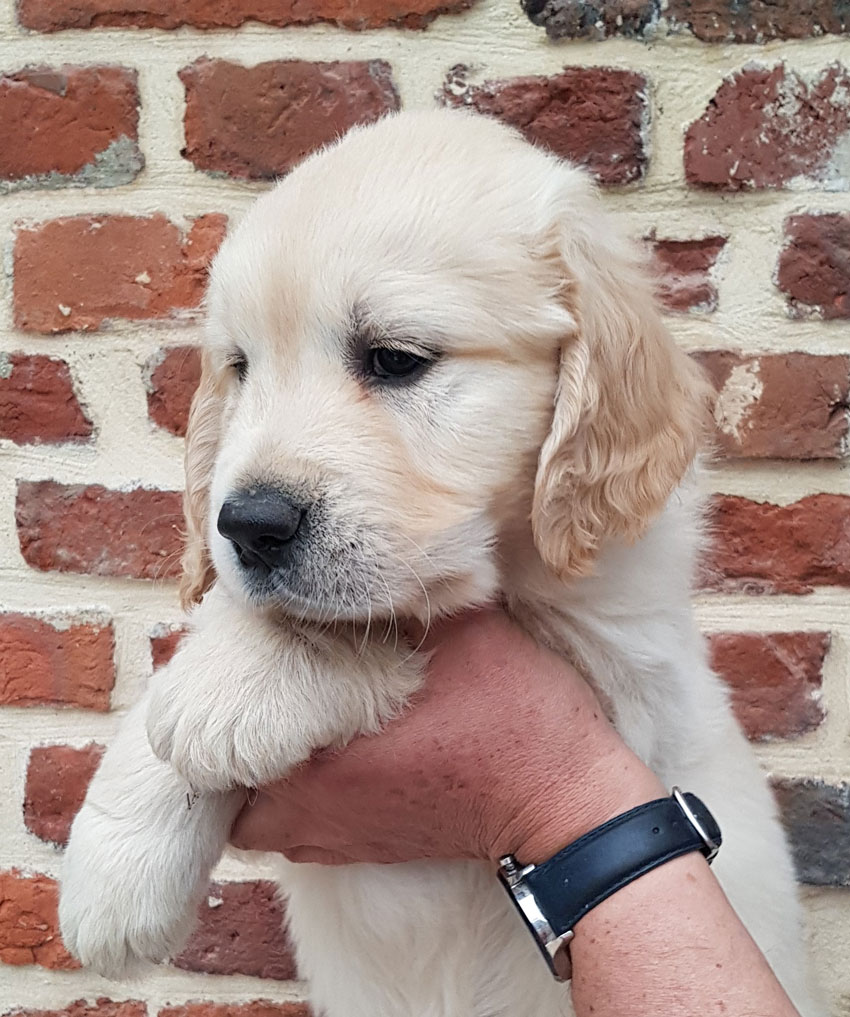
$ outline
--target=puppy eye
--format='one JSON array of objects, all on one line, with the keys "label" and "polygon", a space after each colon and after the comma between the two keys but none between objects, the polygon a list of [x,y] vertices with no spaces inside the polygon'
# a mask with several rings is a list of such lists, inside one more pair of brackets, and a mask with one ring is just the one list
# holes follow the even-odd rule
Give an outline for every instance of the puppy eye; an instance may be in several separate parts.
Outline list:
[{"label": "puppy eye", "polygon": [[388,347],[377,347],[368,351],[368,369],[370,374],[379,379],[398,379],[409,378],[427,367],[431,362],[428,358],[402,350]]},{"label": "puppy eye", "polygon": [[237,350],[228,356],[227,361],[228,366],[234,370],[240,382],[244,381],[248,370],[248,361],[246,356],[241,350]]}]

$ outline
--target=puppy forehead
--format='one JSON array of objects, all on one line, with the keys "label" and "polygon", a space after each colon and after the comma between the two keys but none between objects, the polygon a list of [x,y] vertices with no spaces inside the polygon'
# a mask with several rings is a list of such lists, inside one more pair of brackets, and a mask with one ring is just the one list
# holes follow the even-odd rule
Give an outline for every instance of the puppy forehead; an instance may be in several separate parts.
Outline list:
[{"label": "puppy forehead", "polygon": [[[222,249],[213,270],[210,308],[236,343],[260,336],[300,345],[300,338],[331,347],[346,337],[359,309],[390,334],[435,340],[442,345],[498,345],[506,333],[505,306],[510,306],[518,321],[528,316],[555,284],[538,258],[538,281],[533,278],[531,253],[543,226],[534,220],[535,207],[510,170],[517,171],[534,190],[529,167],[542,179],[552,162],[493,123],[449,113],[390,120],[350,135],[333,148],[305,162],[271,192],[258,201]],[[488,144],[467,145],[472,124]],[[504,157],[494,179],[491,157],[494,149]],[[456,145],[446,136],[459,133]]]}]

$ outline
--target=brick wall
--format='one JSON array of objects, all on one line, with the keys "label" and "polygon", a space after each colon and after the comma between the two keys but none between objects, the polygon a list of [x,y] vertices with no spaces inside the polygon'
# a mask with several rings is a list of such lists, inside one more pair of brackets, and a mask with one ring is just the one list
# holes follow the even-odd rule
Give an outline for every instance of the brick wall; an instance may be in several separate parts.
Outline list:
[{"label": "brick wall", "polygon": [[198,311],[208,262],[226,227],[274,177],[352,122],[404,106],[469,105],[515,124],[539,143],[584,162],[655,253],[672,328],[682,345],[700,357],[718,385],[718,470],[710,479],[717,545],[704,570],[698,613],[758,754],[771,773],[793,838],[819,968],[836,1014],[850,1015],[850,439],[850,20],[844,0],[801,5],[794,0],[523,0],[421,0],[284,0],[0,0],[0,435],[4,463],[0,491],[0,1010],[108,1017],[305,1017],[266,872],[228,861],[215,876],[198,931],[178,963],[134,984],[108,984],[76,968],[56,935],[56,878],[68,825],[104,743],[151,668],[168,657],[180,633],[174,586],[180,526],[181,446],[188,400],[197,378]]}]

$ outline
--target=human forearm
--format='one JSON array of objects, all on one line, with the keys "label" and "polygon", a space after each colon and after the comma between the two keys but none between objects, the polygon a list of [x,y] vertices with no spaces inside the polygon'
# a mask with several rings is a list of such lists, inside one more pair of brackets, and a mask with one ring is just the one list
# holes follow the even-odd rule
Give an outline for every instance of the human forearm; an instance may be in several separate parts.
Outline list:
[{"label": "human forearm", "polygon": [[571,948],[573,963],[572,995],[577,1017],[673,1017],[709,1017],[716,1014],[737,1017],[800,1017],[726,898],[721,887],[702,856],[694,852],[659,867],[614,894],[579,921]]}]

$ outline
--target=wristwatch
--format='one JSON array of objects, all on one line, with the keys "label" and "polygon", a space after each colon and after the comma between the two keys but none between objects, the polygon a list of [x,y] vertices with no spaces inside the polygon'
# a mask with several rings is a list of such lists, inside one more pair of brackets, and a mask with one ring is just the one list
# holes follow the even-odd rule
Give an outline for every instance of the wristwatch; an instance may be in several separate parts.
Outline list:
[{"label": "wristwatch", "polygon": [[706,806],[694,795],[673,787],[671,796],[649,802],[618,816],[586,834],[540,865],[522,865],[510,854],[500,860],[499,877],[533,936],[557,981],[568,981],[573,974],[569,948],[577,922],[597,905],[633,880],[672,859],[699,850],[711,864],[723,840],[718,824]]}]

